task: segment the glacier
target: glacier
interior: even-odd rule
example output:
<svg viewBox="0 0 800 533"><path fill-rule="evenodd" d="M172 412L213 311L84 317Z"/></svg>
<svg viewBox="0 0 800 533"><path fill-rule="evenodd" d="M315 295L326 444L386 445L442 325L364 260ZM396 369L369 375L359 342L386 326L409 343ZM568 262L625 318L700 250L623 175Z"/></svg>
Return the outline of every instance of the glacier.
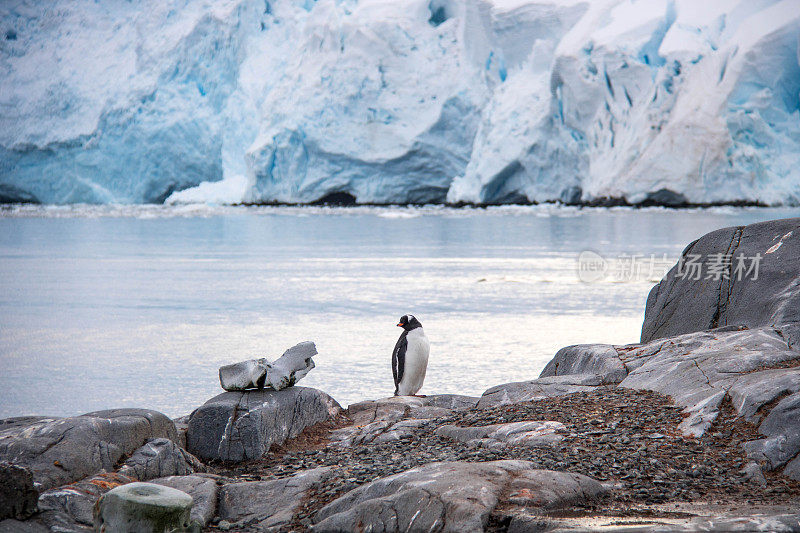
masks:
<svg viewBox="0 0 800 533"><path fill-rule="evenodd" d="M146 0L131 3L81 0L10 0L0 4L0 202L131 204L142 203L311 203L339 198L362 204L496 204L529 202L699 204L752 203L771 205L800 205L800 11L796 0Z"/></svg>

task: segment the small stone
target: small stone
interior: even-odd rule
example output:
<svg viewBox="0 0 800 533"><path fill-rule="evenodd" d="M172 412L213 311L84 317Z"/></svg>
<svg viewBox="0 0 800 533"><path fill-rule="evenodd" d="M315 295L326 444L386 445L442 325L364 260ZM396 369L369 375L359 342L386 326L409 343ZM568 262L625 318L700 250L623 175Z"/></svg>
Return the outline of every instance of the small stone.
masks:
<svg viewBox="0 0 800 533"><path fill-rule="evenodd" d="M103 495L95 507L94 526L97 531L125 531L129 533L151 533L167 531L183 532L192 530L193 525L189 519L193 503L192 497L181 491L164 486L150 483L135 482L115 488Z"/></svg>

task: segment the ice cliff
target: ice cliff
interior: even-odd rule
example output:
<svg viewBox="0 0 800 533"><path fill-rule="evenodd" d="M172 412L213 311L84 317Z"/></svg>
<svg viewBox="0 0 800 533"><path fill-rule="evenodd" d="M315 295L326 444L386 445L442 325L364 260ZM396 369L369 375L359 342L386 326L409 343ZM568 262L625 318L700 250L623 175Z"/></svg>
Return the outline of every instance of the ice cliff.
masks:
<svg viewBox="0 0 800 533"><path fill-rule="evenodd" d="M663 203L758 202L769 204L800 204L800 9L796 0L358 0L153 0L137 2L25 0L0 3L0 200L56 203L225 202L312 202L339 192L364 203L449 202L496 203L522 201L592 202L604 198Z"/></svg>

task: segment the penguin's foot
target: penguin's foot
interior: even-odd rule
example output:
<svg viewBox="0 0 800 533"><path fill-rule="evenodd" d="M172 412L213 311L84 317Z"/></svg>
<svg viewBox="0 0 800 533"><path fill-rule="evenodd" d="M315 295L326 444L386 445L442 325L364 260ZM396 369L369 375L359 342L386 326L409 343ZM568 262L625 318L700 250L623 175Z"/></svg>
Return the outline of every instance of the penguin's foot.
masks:
<svg viewBox="0 0 800 533"><path fill-rule="evenodd" d="M426 395L419 395L415 394L411 396L421 398L425 398L428 396Z"/></svg>

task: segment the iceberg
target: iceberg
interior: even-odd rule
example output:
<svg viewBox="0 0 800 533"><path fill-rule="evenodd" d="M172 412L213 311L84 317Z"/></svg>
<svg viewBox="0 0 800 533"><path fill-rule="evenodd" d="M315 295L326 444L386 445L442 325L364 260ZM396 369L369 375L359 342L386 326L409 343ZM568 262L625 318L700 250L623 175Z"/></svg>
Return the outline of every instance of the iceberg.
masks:
<svg viewBox="0 0 800 533"><path fill-rule="evenodd" d="M14 0L0 4L0 202L81 203L309 203L331 200L366 204L604 202L678 204L747 203L796 206L800 201L800 16L795 0L386 0L145 0L136 3Z"/></svg>

